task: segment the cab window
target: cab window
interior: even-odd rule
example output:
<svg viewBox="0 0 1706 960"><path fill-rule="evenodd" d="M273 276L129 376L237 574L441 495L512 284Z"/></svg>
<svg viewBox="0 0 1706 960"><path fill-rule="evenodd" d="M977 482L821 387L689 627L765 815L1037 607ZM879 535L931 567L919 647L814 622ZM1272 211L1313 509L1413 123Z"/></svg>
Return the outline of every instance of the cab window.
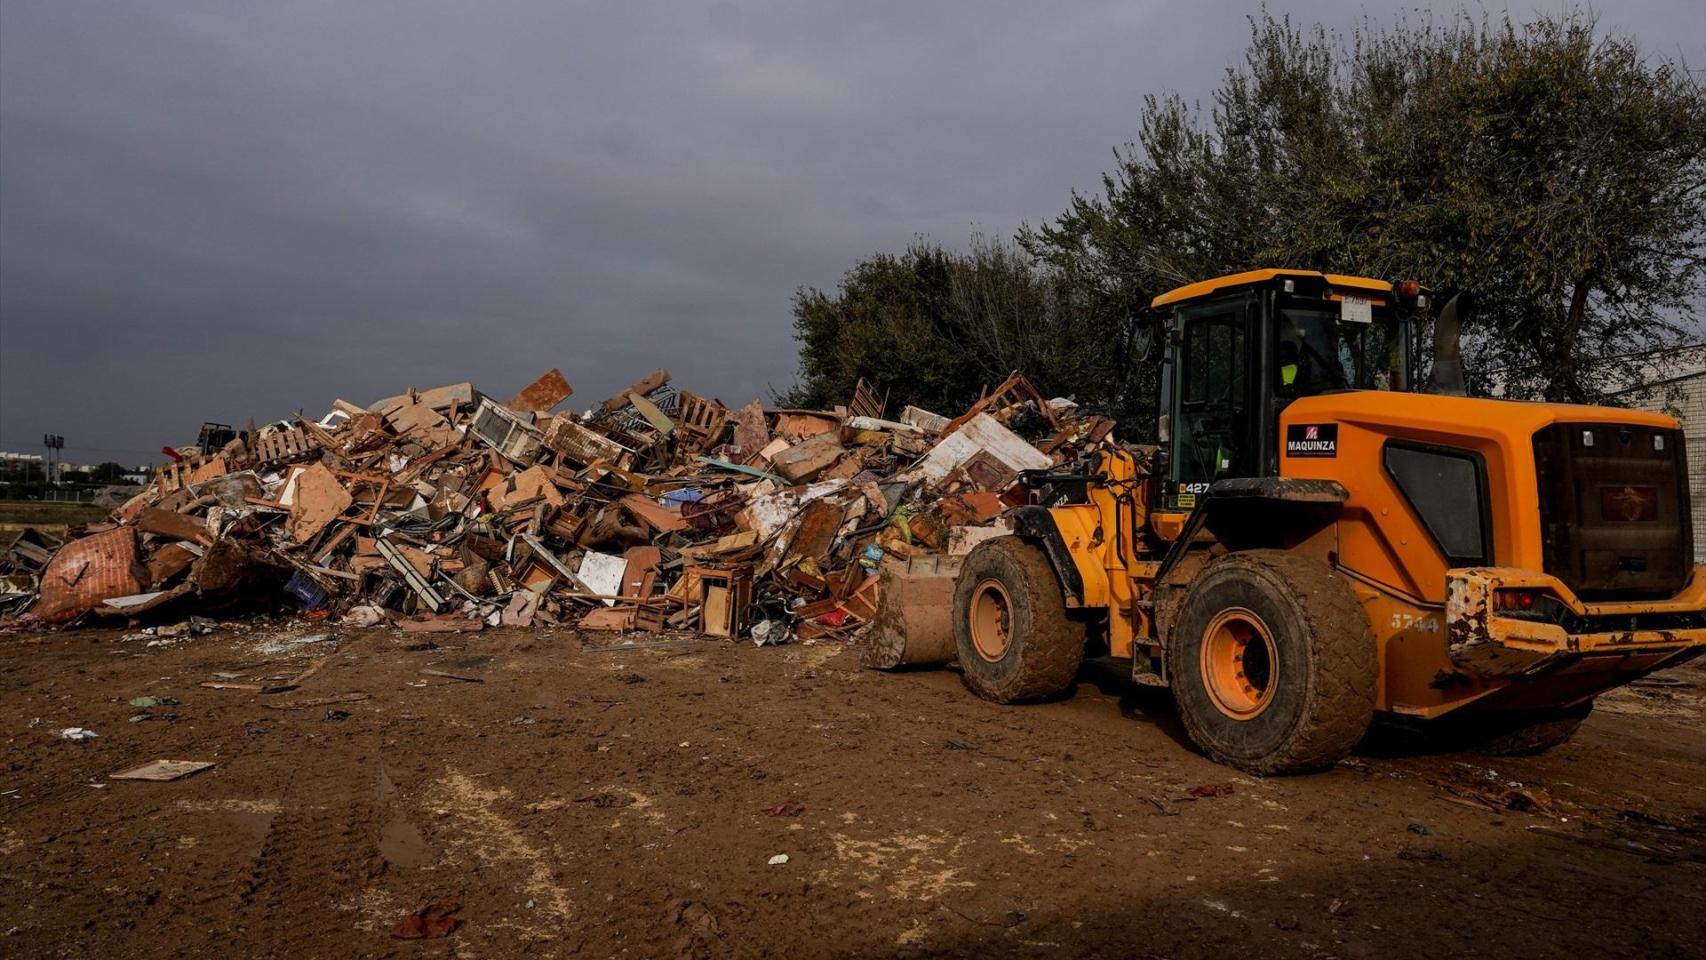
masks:
<svg viewBox="0 0 1706 960"><path fill-rule="evenodd" d="M1372 305L1369 322L1346 320L1340 302L1299 298L1280 298L1275 311L1273 377L1276 393L1282 401L1337 390L1404 390L1407 386L1404 379L1405 361L1400 327L1387 304Z"/></svg>
<svg viewBox="0 0 1706 960"><path fill-rule="evenodd" d="M1251 416L1249 312L1242 300L1235 304L1210 305L1186 311L1181 318L1180 370L1173 421L1172 478L1179 506L1194 506L1194 497L1219 477L1249 475L1252 469L1250 443Z"/></svg>

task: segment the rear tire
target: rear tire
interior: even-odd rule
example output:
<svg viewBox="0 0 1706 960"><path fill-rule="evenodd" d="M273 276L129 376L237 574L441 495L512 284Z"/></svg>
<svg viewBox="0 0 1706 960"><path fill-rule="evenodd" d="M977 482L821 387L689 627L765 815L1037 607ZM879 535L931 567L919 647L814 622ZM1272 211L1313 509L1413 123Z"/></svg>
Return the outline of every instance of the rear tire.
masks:
<svg viewBox="0 0 1706 960"><path fill-rule="evenodd" d="M1084 658L1085 627L1067 617L1062 588L1043 552L1015 536L1001 536L984 542L972 550L961 569L954 595L954 634L964 682L978 696L1001 704L1052 697L1070 687Z"/></svg>
<svg viewBox="0 0 1706 960"><path fill-rule="evenodd" d="M1462 718L1459 736L1467 749L1486 756L1519 756L1538 755L1570 741L1593 709L1592 700L1587 702L1567 707L1521 711L1505 715L1492 714L1481 716L1467 715Z"/></svg>
<svg viewBox="0 0 1706 960"><path fill-rule="evenodd" d="M1367 731L1373 716L1378 680L1377 648L1366 616L1348 581L1319 560L1279 550L1255 550L1231 554L1213 561L1191 582L1165 653L1182 722L1190 738L1212 759L1254 774L1284 774L1325 768L1344 758Z"/></svg>

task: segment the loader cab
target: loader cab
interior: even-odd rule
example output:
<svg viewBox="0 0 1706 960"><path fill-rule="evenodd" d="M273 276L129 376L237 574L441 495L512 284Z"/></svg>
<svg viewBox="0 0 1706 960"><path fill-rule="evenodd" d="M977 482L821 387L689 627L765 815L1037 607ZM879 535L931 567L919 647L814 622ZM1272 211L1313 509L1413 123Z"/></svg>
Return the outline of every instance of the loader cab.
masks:
<svg viewBox="0 0 1706 960"><path fill-rule="evenodd" d="M1193 284L1156 297L1153 304L1167 333L1168 349L1163 359L1158 432L1166 463L1159 472L1161 509L1189 511L1214 480L1277 475L1282 438L1278 434L1279 413L1298 397L1353 390L1407 390L1411 388L1410 316L1427 301L1413 288L1402 298L1384 281L1303 271L1257 270ZM1299 442L1321 442L1320 438L1299 438Z"/></svg>

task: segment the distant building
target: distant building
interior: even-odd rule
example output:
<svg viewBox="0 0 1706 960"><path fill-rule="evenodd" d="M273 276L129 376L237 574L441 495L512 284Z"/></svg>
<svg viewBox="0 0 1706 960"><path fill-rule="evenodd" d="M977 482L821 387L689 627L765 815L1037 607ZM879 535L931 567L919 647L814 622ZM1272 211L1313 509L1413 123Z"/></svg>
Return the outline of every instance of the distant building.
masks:
<svg viewBox="0 0 1706 960"><path fill-rule="evenodd" d="M43 455L0 451L0 474L8 475L14 480L25 478L36 481L44 478L47 468ZM52 464L55 481L77 484L95 482L97 473L104 464L84 464L56 461ZM100 478L100 482L123 482L142 486L152 481L154 473L153 466L144 464L136 466L120 465L123 473Z"/></svg>
<svg viewBox="0 0 1706 960"><path fill-rule="evenodd" d="M46 479L46 468L43 455L37 454L17 453L0 451L0 472L17 479L36 480Z"/></svg>

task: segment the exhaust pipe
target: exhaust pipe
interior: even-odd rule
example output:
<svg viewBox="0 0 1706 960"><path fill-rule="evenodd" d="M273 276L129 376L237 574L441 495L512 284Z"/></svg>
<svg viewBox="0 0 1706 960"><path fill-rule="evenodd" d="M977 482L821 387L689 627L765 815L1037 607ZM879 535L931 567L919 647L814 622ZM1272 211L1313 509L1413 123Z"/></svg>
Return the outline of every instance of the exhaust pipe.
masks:
<svg viewBox="0 0 1706 960"><path fill-rule="evenodd" d="M1464 372L1460 355L1460 336L1461 332L1460 309L1467 310L1468 304L1465 293L1457 293L1445 304L1434 323L1434 352L1429 384L1429 393L1462 396L1466 394Z"/></svg>

